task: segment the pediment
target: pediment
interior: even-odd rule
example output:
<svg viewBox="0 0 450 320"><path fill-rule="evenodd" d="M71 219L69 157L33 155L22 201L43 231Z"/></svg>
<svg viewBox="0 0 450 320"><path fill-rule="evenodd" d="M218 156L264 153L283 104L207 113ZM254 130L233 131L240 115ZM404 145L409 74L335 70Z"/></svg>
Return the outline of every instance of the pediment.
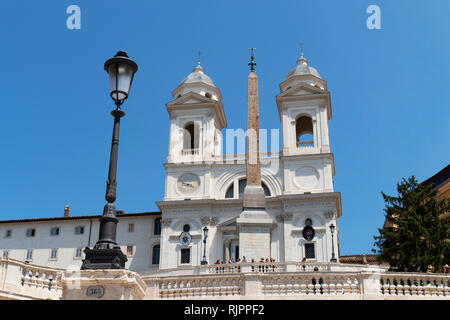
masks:
<svg viewBox="0 0 450 320"><path fill-rule="evenodd" d="M230 219L219 224L218 224L217 228L220 229L230 229L238 227L236 221L237 217L233 217L235 218Z"/></svg>
<svg viewBox="0 0 450 320"><path fill-rule="evenodd" d="M167 106L177 105L184 104L198 104L207 103L209 104L218 102L216 100L206 97L195 92L190 92L186 94L168 103L167 102Z"/></svg>
<svg viewBox="0 0 450 320"><path fill-rule="evenodd" d="M278 95L278 97L297 96L320 94L326 93L324 92L326 91L320 88L309 84L303 83L302 83L290 88Z"/></svg>

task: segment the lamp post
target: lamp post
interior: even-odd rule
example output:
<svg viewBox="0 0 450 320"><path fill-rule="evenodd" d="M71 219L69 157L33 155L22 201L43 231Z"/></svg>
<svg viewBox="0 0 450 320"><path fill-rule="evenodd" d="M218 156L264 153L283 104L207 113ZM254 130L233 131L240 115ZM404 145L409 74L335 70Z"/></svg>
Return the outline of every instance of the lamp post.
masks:
<svg viewBox="0 0 450 320"><path fill-rule="evenodd" d="M207 265L208 263L206 259L206 240L208 236L208 228L205 226L203 229L204 236L203 241L204 251L203 256L203 260L201 261L201 265Z"/></svg>
<svg viewBox="0 0 450 320"><path fill-rule="evenodd" d="M116 242L116 233L118 220L116 217L116 209L114 203L116 199L116 178L118 151L120 119L126 114L119 108L128 97L134 75L138 68L136 63L130 59L124 51L119 51L114 57L106 61L104 67L109 76L110 84L110 95L117 108L110 113L114 118L114 122L107 185L105 198L107 202L104 207L103 214L100 219L99 239L92 250L87 246L84 251L86 256L83 262L81 269L124 269L127 258Z"/></svg>
<svg viewBox="0 0 450 320"><path fill-rule="evenodd" d="M334 234L335 228L334 224L331 224L330 227L330 229L332 237L332 256L330 260L330 262L337 262L337 260L335 256L334 247Z"/></svg>

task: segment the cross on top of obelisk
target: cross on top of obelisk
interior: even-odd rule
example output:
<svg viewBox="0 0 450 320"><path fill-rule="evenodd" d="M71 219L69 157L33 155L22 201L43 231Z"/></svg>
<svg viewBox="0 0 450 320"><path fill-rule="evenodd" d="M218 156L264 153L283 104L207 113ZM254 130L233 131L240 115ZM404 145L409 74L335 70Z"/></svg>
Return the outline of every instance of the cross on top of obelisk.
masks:
<svg viewBox="0 0 450 320"><path fill-rule="evenodd" d="M253 72L254 72L254 68L257 64L254 61L254 50L257 48L249 48L250 51L251 49L251 59L250 63L247 64L250 66L250 71Z"/></svg>

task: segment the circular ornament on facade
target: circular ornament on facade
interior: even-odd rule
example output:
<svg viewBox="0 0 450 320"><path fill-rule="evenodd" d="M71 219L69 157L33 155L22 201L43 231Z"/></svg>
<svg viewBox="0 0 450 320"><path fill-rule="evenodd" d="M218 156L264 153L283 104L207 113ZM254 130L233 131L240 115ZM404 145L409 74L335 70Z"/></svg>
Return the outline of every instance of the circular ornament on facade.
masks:
<svg viewBox="0 0 450 320"><path fill-rule="evenodd" d="M177 184L177 188L181 193L186 194L191 194L195 192L199 189L200 184L200 180L198 176L189 172L178 177Z"/></svg>
<svg viewBox="0 0 450 320"><path fill-rule="evenodd" d="M311 241L314 238L315 234L315 229L310 226L305 226L303 229L303 236L307 241Z"/></svg>
<svg viewBox="0 0 450 320"><path fill-rule="evenodd" d="M182 232L180 235L180 243L184 246L188 246L190 243L192 239L191 234L190 236L189 232Z"/></svg>
<svg viewBox="0 0 450 320"><path fill-rule="evenodd" d="M316 187L319 181L319 174L315 168L311 167L301 167L295 171L294 183L298 185L297 186L303 189L311 189Z"/></svg>

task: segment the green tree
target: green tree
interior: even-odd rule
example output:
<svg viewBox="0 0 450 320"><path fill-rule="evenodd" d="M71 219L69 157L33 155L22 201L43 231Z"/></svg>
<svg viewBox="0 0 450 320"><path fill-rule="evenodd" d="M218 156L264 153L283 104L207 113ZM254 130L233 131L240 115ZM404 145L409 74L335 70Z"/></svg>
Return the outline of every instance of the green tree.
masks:
<svg viewBox="0 0 450 320"><path fill-rule="evenodd" d="M426 186L419 184L413 175L407 179L403 178L397 185L398 197L389 196L382 192L385 203L385 216L390 225L382 229L378 229L380 235L374 236L376 249L372 250L380 260L388 262L392 271L418 272L416 271L426 272L429 266L433 266L434 272L442 272L444 264L450 264L450 231L450 217L443 215L450 210L450 202L446 200L436 200L437 191L432 189L432 185Z"/></svg>

